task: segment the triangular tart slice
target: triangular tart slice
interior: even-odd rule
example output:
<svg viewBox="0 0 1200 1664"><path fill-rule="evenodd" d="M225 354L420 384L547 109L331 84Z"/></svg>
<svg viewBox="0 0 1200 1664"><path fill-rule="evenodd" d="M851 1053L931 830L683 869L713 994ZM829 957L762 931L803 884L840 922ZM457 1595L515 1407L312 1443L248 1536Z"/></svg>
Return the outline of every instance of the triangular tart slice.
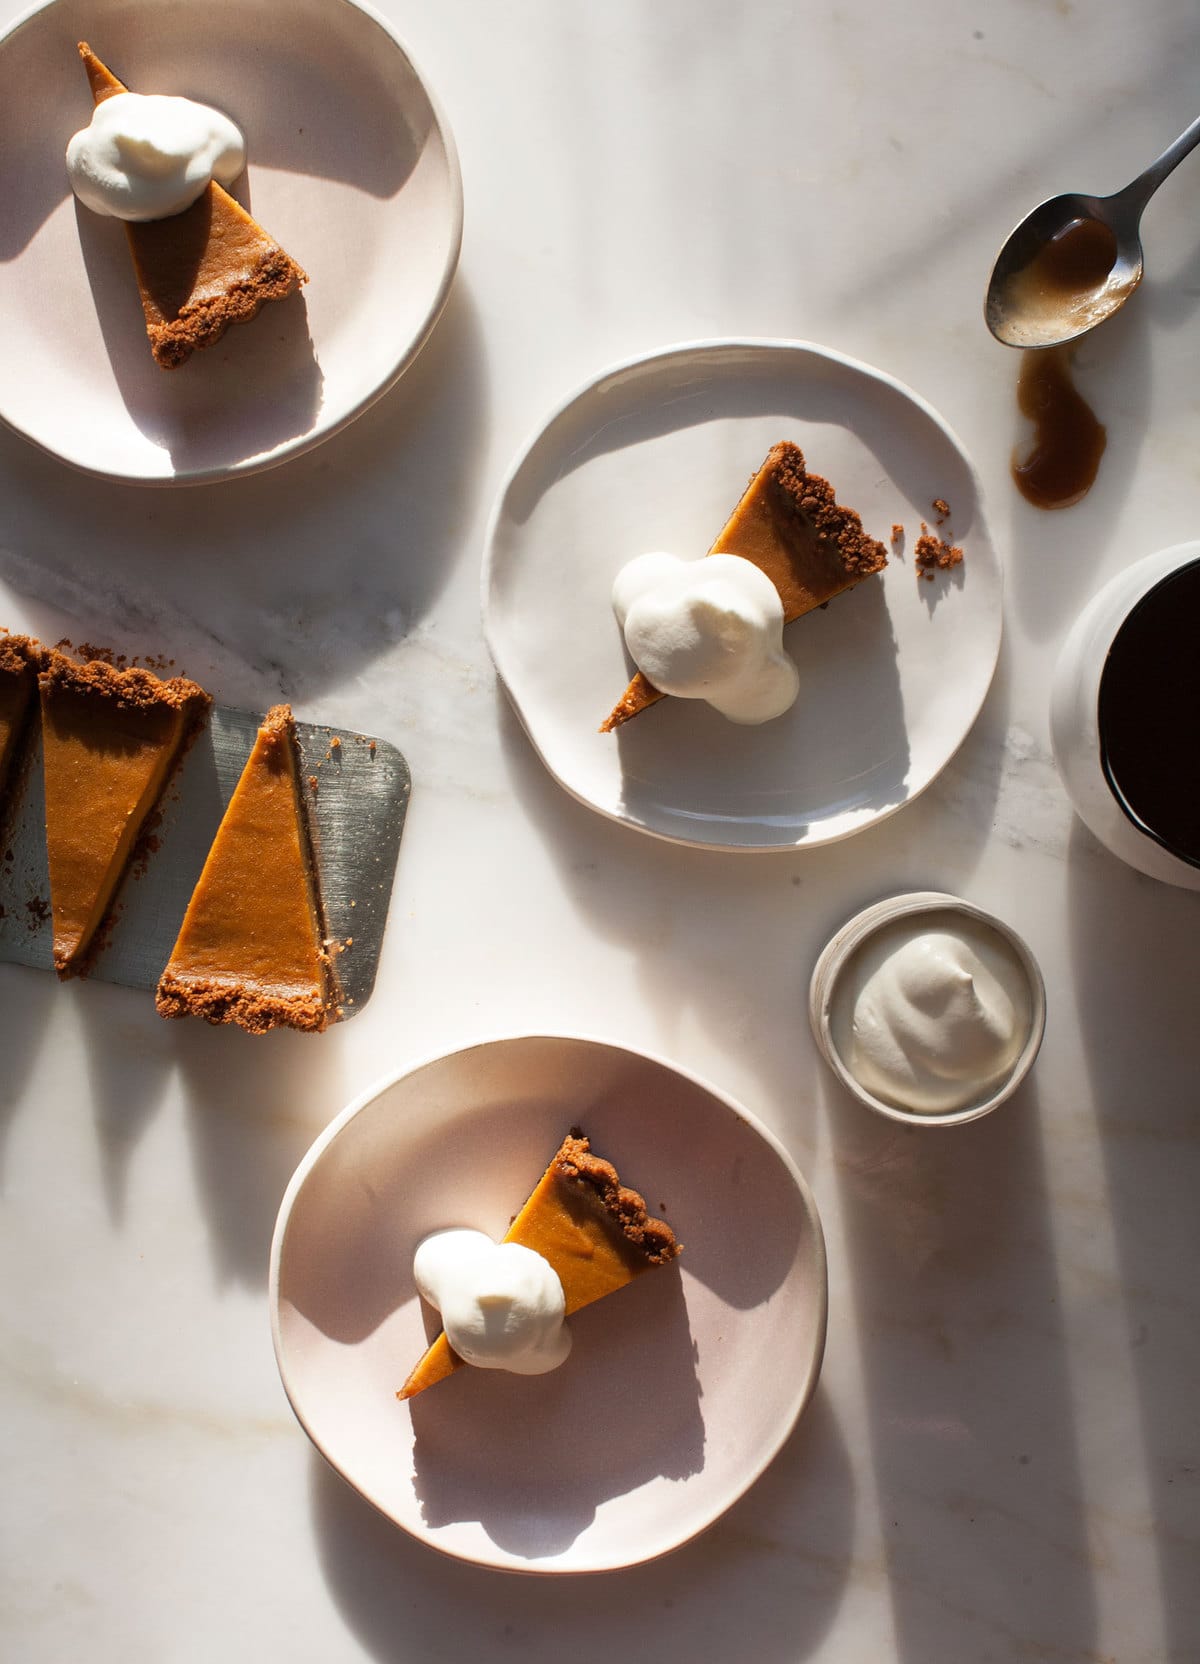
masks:
<svg viewBox="0 0 1200 1664"><path fill-rule="evenodd" d="M159 221L124 222L138 283L152 355L162 368L176 368L196 351L213 345L231 324L252 320L264 303L288 296L307 280L304 271L233 197L214 181L187 210ZM78 43L95 104L129 90L83 42Z"/></svg>
<svg viewBox="0 0 1200 1664"><path fill-rule="evenodd" d="M61 978L81 973L119 885L176 762L210 702L207 693L185 677L164 681L139 666L121 669L99 660L80 664L57 652L50 652L40 678L44 763L46 836L52 912L54 965Z"/></svg>
<svg viewBox="0 0 1200 1664"><path fill-rule="evenodd" d="M801 448L786 440L773 446L708 552L744 557L762 570L776 586L784 606L785 623L793 621L883 569L888 561L884 544L866 534L859 514L839 504L828 480L808 472ZM601 732L610 732L665 696L640 671L636 673L619 702L601 726Z"/></svg>
<svg viewBox="0 0 1200 1664"><path fill-rule="evenodd" d="M566 1138L502 1240L523 1245L541 1254L555 1270L563 1287L566 1316L623 1287L645 1271L674 1259L681 1249L669 1224L648 1214L642 1195L622 1185L614 1166L591 1152L589 1139L576 1128ZM404 1401L453 1374L464 1362L452 1349L443 1330L426 1351L396 1396Z"/></svg>
<svg viewBox="0 0 1200 1664"><path fill-rule="evenodd" d="M211 1023L233 1022L255 1034L281 1025L314 1032L325 1027L331 1009L331 981L320 921L319 900L300 782L294 724L290 707L280 704L267 713L216 835L157 990L156 1007L163 1017L201 1016Z"/></svg>
<svg viewBox="0 0 1200 1664"><path fill-rule="evenodd" d="M27 720L37 692L37 675L45 651L28 636L0 634L0 807L6 793L10 775L27 726Z"/></svg>

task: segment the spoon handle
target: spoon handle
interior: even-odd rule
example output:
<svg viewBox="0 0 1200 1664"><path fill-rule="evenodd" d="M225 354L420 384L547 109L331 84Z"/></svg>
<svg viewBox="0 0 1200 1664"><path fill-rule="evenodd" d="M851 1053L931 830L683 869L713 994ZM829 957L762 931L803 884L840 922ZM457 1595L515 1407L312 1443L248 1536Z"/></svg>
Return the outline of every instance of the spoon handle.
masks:
<svg viewBox="0 0 1200 1664"><path fill-rule="evenodd" d="M1198 117L1143 172L1117 195L1124 205L1137 211L1139 215L1152 195L1175 168L1200 142L1200 117Z"/></svg>

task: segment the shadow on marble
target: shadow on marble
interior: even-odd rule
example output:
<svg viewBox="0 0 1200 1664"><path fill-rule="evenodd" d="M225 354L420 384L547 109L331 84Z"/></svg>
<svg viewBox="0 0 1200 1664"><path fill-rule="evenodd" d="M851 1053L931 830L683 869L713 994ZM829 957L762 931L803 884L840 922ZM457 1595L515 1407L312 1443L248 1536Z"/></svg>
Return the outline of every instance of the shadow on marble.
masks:
<svg viewBox="0 0 1200 1664"><path fill-rule="evenodd" d="M1123 1376L1131 1380L1134 1402L1125 1420L1137 1422L1138 1434L1120 1454L1121 1469L1134 1469L1124 1494L1127 1531L1152 1544L1157 1561L1157 1590L1144 1590L1144 1644L1148 1650L1163 1632L1162 1658L1188 1659L1200 1656L1200 1601L1195 1544L1197 1463L1194 1400L1200 1369L1200 1326L1197 1322L1196 1269L1200 1262L1200 1031L1197 1021L1200 896L1152 880L1119 863L1076 819L1069 850L1068 907L1071 959L1077 989L1086 1083L1080 1097L1093 1103L1104 1190L1090 1198L1108 1239L1097 1251L1117 1261L1113 1330L1123 1344L1108 1373L1115 1393Z"/></svg>
<svg viewBox="0 0 1200 1664"><path fill-rule="evenodd" d="M320 1556L333 1597L359 1642L381 1664L404 1664L416 1658L487 1659L511 1648L530 1664L611 1664L615 1652L668 1664L798 1664L818 1650L835 1619L853 1563L855 1501L849 1458L840 1426L827 1396L820 1387L796 1431L766 1473L720 1521L693 1542L654 1563L583 1580L576 1576L513 1577L444 1557L393 1526L339 1479L315 1453L311 1457L311 1504Z"/></svg>
<svg viewBox="0 0 1200 1664"><path fill-rule="evenodd" d="M42 971L22 966L5 966L0 973L0 1043L3 1049L4 1066L0 1074L0 1195L4 1189L5 1155L10 1126L22 1109L35 1112L36 1106L23 1103L23 1094L41 1049L44 1029L49 1020L51 1005L58 992L57 980Z"/></svg>
<svg viewBox="0 0 1200 1664"><path fill-rule="evenodd" d="M167 1085L175 1070L175 1046L167 1023L156 1013L153 993L92 980L67 985L62 994L76 1001L106 1202L110 1220L118 1224L124 1220L129 1171L140 1142L163 1101Z"/></svg>
<svg viewBox="0 0 1200 1664"><path fill-rule="evenodd" d="M885 259L862 262L862 280L848 285L841 298L848 311L870 311L896 289L918 290L929 267L931 227L935 222L939 258L956 260L973 248L979 252L978 327L983 333L982 309L987 276L1008 232L1040 201L1066 190L1103 192L1119 190L1155 153L1151 147L1141 153L1124 145L1127 159L1097 175L1095 157L1105 155L1106 139L1114 127L1114 104L1099 98L1072 104L1052 94L1044 98L1045 122L1025 121L1019 131L1009 131L1005 145L978 148L954 198L926 212L912 215L909 236L889 241ZM1141 17L1143 60L1138 84L1155 88L1154 109L1179 108L1182 126L1194 107L1193 66L1200 43L1200 25L1190 7L1157 14L1146 12ZM1042 39L1042 28L1022 21L988 20L989 28L972 31L980 47L972 53L972 74L985 67L1008 77L1028 77L1046 95L1050 88L1038 81L1039 72L1056 62L1057 48ZM1164 145L1177 130L1168 125L1158 136ZM1157 32L1156 50L1147 49L1151 32ZM948 51L962 50L958 42L946 42Z"/></svg>
<svg viewBox="0 0 1200 1664"><path fill-rule="evenodd" d="M0 429L0 497L7 504L0 577L25 599L29 628L55 638L69 619L72 633L134 654L168 653L181 669L216 687L224 703L264 706L282 693L298 701L316 698L393 650L424 618L461 560L476 561L477 550L464 541L486 449L486 370L478 312L460 276L428 344L397 385L349 428L276 470L215 485L173 488L122 485L78 474L7 431Z"/></svg>
<svg viewBox="0 0 1200 1664"><path fill-rule="evenodd" d="M1092 1658L1097 1621L1095 1581L1101 1572L1085 1515L1071 1382L1042 1149L1035 1074L1010 1102L980 1121L949 1129L912 1129L872 1114L829 1077L824 1084L825 1112L836 1157L882 1540L899 1664L957 1664L985 1657Z"/></svg>
<svg viewBox="0 0 1200 1664"><path fill-rule="evenodd" d="M1155 328L1177 331L1193 320L1200 305L1200 238L1182 261L1173 271L1165 271L1156 262L1155 269L1145 276L1139 290L1140 303Z"/></svg>
<svg viewBox="0 0 1200 1664"><path fill-rule="evenodd" d="M180 1076L195 1166L200 1208L209 1225L217 1285L235 1281L266 1287L271 1232L287 1181L317 1133L339 1108L344 1096L340 1029L314 1036L279 1031L260 1037L191 1020L167 1021L157 1015L151 993L94 981L59 985L53 977L39 972L36 979L57 999L75 1001L86 1061L103 1185L110 1219L119 1224L124 1218L129 1173L140 1144L166 1098L169 1082Z"/></svg>
<svg viewBox="0 0 1200 1664"><path fill-rule="evenodd" d="M1009 696L1006 677L990 694L979 722L945 772L921 797L888 820L840 843L805 851L738 854L673 845L611 821L583 806L561 788L542 765L502 689L496 689L499 738L510 785L558 866L563 891L593 934L625 946L630 960L622 972L657 1017L663 1055L686 1054L688 1035L695 1026L761 1081L763 1100L780 1106L779 1132L805 1168L821 1136L813 1104L814 1052L806 1018L808 981L819 952L832 932L861 907L888 894L919 887L963 892L992 830ZM688 891L696 904L687 912L677 902Z"/></svg>
<svg viewBox="0 0 1200 1664"><path fill-rule="evenodd" d="M283 1193L298 1163L319 1132L344 1105L343 1029L336 1027L319 1036L280 1030L254 1037L232 1027L213 1027L195 1019L163 1022L179 1069L201 1213L208 1222L216 1284L238 1282L265 1290L273 1229Z"/></svg>

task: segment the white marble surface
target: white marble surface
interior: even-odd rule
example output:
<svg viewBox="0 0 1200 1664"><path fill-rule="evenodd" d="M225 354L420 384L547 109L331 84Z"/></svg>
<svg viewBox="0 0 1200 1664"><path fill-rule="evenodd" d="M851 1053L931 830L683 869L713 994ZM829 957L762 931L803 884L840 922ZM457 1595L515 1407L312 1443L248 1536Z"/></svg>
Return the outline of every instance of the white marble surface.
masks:
<svg viewBox="0 0 1200 1664"><path fill-rule="evenodd" d="M0 1399L6 1434L0 1609L5 1657L49 1661L561 1659L766 1660L1183 1664L1200 1654L1200 1471L1196 1446L1200 897L1159 886L1110 859L1073 818L1047 753L1047 691L1058 640L1088 594L1128 561L1196 534L1200 161L1186 162L1146 214L1149 278L1134 306L1079 351L1081 379L1110 430L1101 481L1078 509L1039 516L1009 486L1016 361L985 335L980 299L992 252L1025 208L1062 188L1117 189L1195 114L1200 19L1184 0L876 6L619 0L594 5L385 2L447 110L461 150L468 210L462 264L447 312L416 367L380 406L314 454L258 479L176 494L96 485L0 432L0 565L7 623L169 653L229 704L291 697L304 718L369 726L403 746L416 780L378 991L358 1020L316 1042L161 1024L144 997L0 966L5 1067L0 1082ZM290 1415L274 1369L265 1310L267 1242L285 1180L317 1130L375 1075L490 1031L589 1030L668 1054L734 1093L781 1134L812 1181L829 1235L832 1325L817 1400L777 1463L721 1524L670 1559L589 1586L481 1572L441 1559L383 1523L323 1468ZM674 849L592 816L552 785L497 692L479 629L477 564L488 506L512 453L553 402L608 361L677 340L722 334L807 337L876 363L920 390L958 430L981 469L1008 575L1006 648L984 715L943 779L898 817L845 844L794 856L737 857ZM1008 917L1041 956L1051 1001L1046 1046L1031 1082L1001 1114L940 1137L859 1114L820 1066L804 1017L806 978L830 929L881 893L925 886L953 890Z"/></svg>

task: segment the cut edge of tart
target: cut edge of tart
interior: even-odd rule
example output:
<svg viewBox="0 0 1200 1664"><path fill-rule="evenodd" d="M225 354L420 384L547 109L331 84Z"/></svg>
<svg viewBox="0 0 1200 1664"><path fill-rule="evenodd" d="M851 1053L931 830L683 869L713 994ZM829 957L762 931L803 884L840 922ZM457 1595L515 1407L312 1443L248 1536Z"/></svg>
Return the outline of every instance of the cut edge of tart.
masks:
<svg viewBox="0 0 1200 1664"><path fill-rule="evenodd" d="M37 641L25 635L2 632L0 636L0 813L14 766L29 725L29 719L36 703L38 673L45 659L45 650Z"/></svg>
<svg viewBox="0 0 1200 1664"><path fill-rule="evenodd" d="M538 1251L554 1269L563 1287L566 1316L624 1286L645 1271L668 1263L682 1251L670 1224L649 1214L643 1196L622 1184L613 1164L591 1152L590 1140L576 1127L566 1137L502 1240ZM442 1331L428 1348L396 1395L401 1401L410 1399L465 1366Z"/></svg>
<svg viewBox="0 0 1200 1664"><path fill-rule="evenodd" d="M46 841L51 897L54 966L60 978L83 974L120 886L176 766L211 703L207 692L183 676L163 680L141 667L118 667L98 659L80 663L53 649L46 653L39 676L44 758Z"/></svg>
<svg viewBox="0 0 1200 1664"><path fill-rule="evenodd" d="M315 1033L325 1028L336 1008L334 977L324 939L318 882L299 768L294 719L289 705L280 704L268 710L213 842L156 993L156 1009L164 1018L200 1017L213 1024L234 1023L253 1035L281 1026Z"/></svg>
<svg viewBox="0 0 1200 1664"><path fill-rule="evenodd" d="M783 602L785 624L793 621L882 570L888 564L885 544L866 533L859 513L837 502L834 489L826 479L808 471L802 449L791 441L781 441L772 446L707 554L729 554L748 559L772 580ZM599 731L611 732L666 696L638 670Z"/></svg>
<svg viewBox="0 0 1200 1664"><path fill-rule="evenodd" d="M175 369L197 351L215 344L231 324L251 321L266 303L287 297L308 280L305 272L228 192L213 180L192 206L165 219L124 223L141 299L153 359L164 369ZM87 74L94 104L130 89L80 40L78 50Z"/></svg>

